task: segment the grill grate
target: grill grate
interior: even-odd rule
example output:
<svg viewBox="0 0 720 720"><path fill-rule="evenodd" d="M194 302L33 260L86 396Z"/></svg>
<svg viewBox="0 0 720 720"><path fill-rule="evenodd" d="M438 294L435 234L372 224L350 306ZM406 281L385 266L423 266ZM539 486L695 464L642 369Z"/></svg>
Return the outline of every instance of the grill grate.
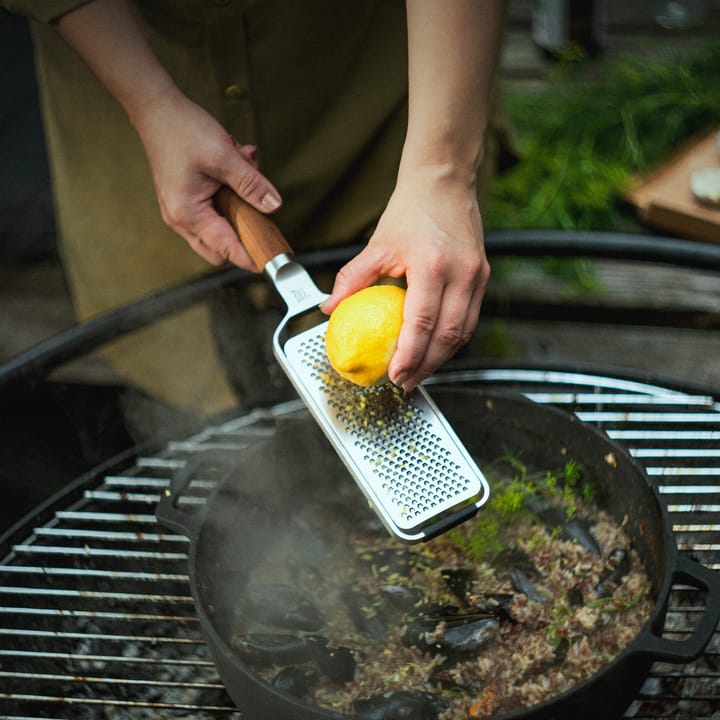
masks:
<svg viewBox="0 0 720 720"><path fill-rule="evenodd" d="M204 642L190 596L187 575L187 540L159 527L152 511L174 473L194 456L209 449L238 452L273 432L273 418L303 411L295 401L215 426L185 441L169 443L159 454L135 459L120 473L89 478L81 497L57 504L49 521L27 529L27 536L8 549L0 567L0 717L15 720L34 718L186 718L190 715L199 720L241 718L222 686ZM530 370L493 369L452 373L439 381L518 389L535 401L575 411L581 419L598 425L631 450L655 480L668 507L679 547L708 566L720 571L720 405L713 397L610 377ZM717 631L703 657L683 667L658 663L626 716L636 718L708 718L720 714L720 635ZM700 613L697 591L681 587L673 589L666 633L678 637L689 630ZM185 502L199 505L220 477L212 466L201 465Z"/></svg>

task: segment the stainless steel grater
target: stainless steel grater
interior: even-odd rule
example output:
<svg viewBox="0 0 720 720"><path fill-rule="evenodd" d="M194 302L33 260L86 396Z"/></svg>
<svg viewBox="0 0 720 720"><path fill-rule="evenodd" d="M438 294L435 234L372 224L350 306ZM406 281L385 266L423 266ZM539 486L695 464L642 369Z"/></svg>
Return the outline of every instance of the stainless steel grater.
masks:
<svg viewBox="0 0 720 720"><path fill-rule="evenodd" d="M409 394L390 384L361 388L341 378L330 366L325 349L326 319L317 312L317 306L328 296L318 289L306 270L293 259L291 249L275 224L227 189L218 192L216 205L235 228L256 265L262 268L287 306L287 313L274 333L273 344L275 356L299 394L389 532L401 540L410 543L426 540L471 517L488 500L489 488L486 479L434 402L421 386Z"/></svg>

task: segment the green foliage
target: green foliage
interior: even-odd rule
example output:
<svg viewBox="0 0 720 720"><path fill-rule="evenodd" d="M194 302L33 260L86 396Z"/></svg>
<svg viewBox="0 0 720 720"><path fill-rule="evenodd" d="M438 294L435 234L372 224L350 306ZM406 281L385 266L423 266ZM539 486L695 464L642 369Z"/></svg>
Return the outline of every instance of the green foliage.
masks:
<svg viewBox="0 0 720 720"><path fill-rule="evenodd" d="M720 66L720 41L671 62L659 63L631 57L601 66L602 74L592 74L584 64L563 65L541 93L507 94L506 99L507 110L517 135L521 159L517 166L494 181L486 220L488 228L541 228L615 230L622 228L621 198L633 174L648 169L663 160L689 137L720 123L720 84L717 80L717 70Z"/></svg>
<svg viewBox="0 0 720 720"><path fill-rule="evenodd" d="M578 495L592 499L592 487L587 483L582 483L582 471L579 465L572 459L557 471L548 470L543 473L529 473L526 464L516 455L509 453L498 458L488 470L491 475L492 492L489 501L481 510L472 526L472 532L468 534L461 529L451 530L450 537L472 562L493 562L513 541L512 536L523 524L530 525L533 521L526 505L526 499L531 495L541 495L565 507L570 518L577 510ZM562 532L562 528L555 528L549 537L557 537ZM496 475L492 468L506 467Z"/></svg>

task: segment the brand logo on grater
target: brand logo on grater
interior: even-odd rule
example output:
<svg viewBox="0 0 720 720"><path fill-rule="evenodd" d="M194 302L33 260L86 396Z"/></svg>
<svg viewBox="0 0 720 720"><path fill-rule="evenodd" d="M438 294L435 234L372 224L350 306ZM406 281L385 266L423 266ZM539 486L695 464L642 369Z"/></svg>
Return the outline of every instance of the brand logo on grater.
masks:
<svg viewBox="0 0 720 720"><path fill-rule="evenodd" d="M291 290L293 296L295 300L299 302L304 300L308 298L309 296L308 292L303 288L297 288Z"/></svg>

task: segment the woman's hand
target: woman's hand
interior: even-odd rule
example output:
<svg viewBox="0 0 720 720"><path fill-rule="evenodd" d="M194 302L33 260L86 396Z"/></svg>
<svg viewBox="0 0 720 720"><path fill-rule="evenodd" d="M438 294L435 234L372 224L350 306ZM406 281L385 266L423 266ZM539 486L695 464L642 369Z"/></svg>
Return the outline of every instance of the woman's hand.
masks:
<svg viewBox="0 0 720 720"><path fill-rule="evenodd" d="M482 159L492 72L498 57L503 15L503 0L455 0L451 3L439 3L435 0L407 0L409 89L408 125L396 188L367 247L340 271L331 296L321 307L330 313L343 297L375 282L380 276L406 277L407 289L403 323L397 349L387 370L390 380L409 391L436 370L468 340L475 329L490 270L485 254L482 224L476 197L476 178Z"/></svg>
<svg viewBox="0 0 720 720"><path fill-rule="evenodd" d="M221 186L226 185L259 210L268 213L277 209L281 203L279 192L257 169L254 146L240 144L206 111L193 103L178 91L173 90L156 98L131 118L145 147L150 164L163 220L187 241L194 251L213 265L219 265L227 261L245 269L257 270L229 223L218 214L213 204L213 197Z"/></svg>
<svg viewBox="0 0 720 720"><path fill-rule="evenodd" d="M330 313L342 298L375 282L381 277L406 277L407 287L403 324L396 351L390 364L388 374L391 381L409 391L434 372L469 340L477 324L482 300L490 272L484 249L483 231L474 184L458 180L443 166L427 166L401 176L395 190L367 247L339 271L331 296L321 307L326 312Z"/></svg>
<svg viewBox="0 0 720 720"><path fill-rule="evenodd" d="M228 223L213 208L213 195L225 183L261 212L272 212L280 206L282 200L276 189L256 168L254 147L239 145L210 114L183 95L155 55L146 38L140 18L130 0L93 0L61 16L56 22L57 31L78 54L125 110L143 142L150 164L163 218L168 225L182 236L198 254L215 266L227 261L247 269L257 269Z"/></svg>

